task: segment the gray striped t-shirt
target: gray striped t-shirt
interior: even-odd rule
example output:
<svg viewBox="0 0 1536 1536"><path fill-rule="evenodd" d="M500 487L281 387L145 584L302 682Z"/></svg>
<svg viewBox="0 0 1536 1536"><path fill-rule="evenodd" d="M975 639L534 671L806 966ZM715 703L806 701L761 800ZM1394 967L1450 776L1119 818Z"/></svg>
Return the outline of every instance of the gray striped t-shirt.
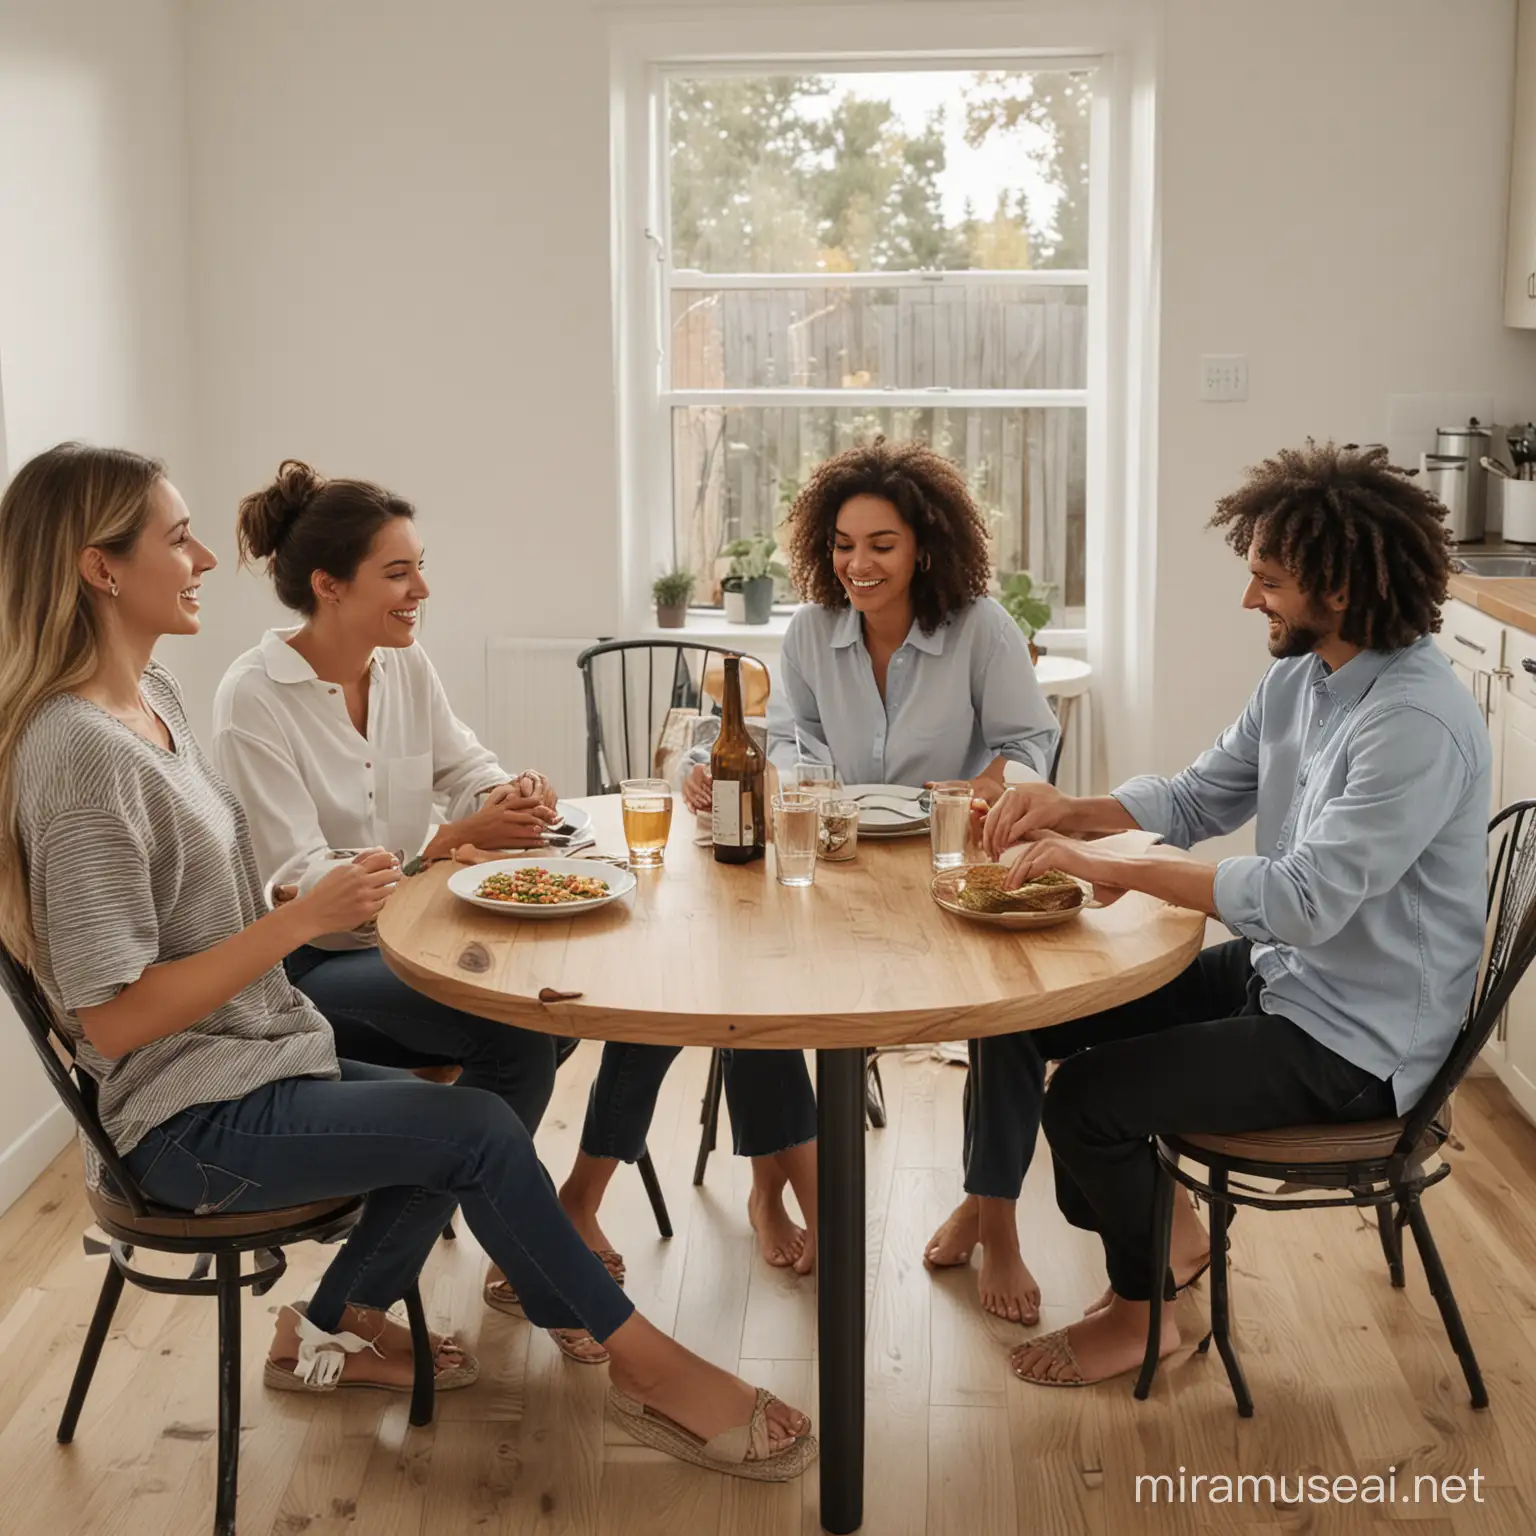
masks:
<svg viewBox="0 0 1536 1536"><path fill-rule="evenodd" d="M85 1041L76 1011L108 1002L152 965L206 951L251 924L266 911L244 811L203 754L188 727L177 685L165 669L152 661L141 679L144 696L172 733L173 752L152 744L97 706L72 694L59 695L41 707L19 741L13 778L37 947L36 978L77 1050L79 1062L99 1086L99 1111L105 1130L120 1152L130 1151L147 1132L192 1104L233 1100L279 1078L339 1076L333 1037L325 1019L276 965L193 1026L108 1061Z"/></svg>

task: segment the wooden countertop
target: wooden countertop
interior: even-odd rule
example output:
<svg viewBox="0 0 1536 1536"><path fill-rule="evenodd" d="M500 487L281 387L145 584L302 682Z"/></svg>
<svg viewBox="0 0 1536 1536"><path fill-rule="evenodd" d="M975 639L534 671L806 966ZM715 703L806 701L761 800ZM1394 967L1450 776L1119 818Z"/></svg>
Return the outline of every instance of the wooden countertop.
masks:
<svg viewBox="0 0 1536 1536"><path fill-rule="evenodd" d="M1480 578L1465 574L1452 573L1448 585L1449 595L1478 609L1499 621L1536 634L1536 578Z"/></svg>

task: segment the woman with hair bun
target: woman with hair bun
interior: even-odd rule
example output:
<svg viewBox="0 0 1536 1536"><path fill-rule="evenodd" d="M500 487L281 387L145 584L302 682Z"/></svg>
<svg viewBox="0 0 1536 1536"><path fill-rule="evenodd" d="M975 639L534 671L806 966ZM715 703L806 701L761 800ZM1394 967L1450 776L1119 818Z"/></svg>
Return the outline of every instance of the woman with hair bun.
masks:
<svg viewBox="0 0 1536 1536"><path fill-rule="evenodd" d="M439 858L465 843L493 850L534 844L557 817L554 788L540 772L509 774L456 716L416 635L428 590L412 504L376 484L352 479L327 479L299 460L285 460L272 483L242 499L236 532L242 561L264 560L280 600L303 620L296 627L272 630L230 666L216 695L212 749L216 765L247 808L261 876L281 898L309 891L337 862L336 855L380 847L408 857ZM461 1086L489 1089L506 1101L533 1135L552 1094L557 1064L575 1043L458 1011L410 989L384 964L371 927L319 936L286 960L289 977L331 1021L342 1057L410 1069L459 1066ZM606 1357L587 1336L561 1331L555 1340L572 1359L595 1364ZM497 1310L518 1311L521 1304L503 1276L493 1270L485 1285L485 1302ZM624 1272L616 1254L603 1256L618 1280Z"/></svg>
<svg viewBox="0 0 1536 1536"><path fill-rule="evenodd" d="M790 1481L817 1455L806 1415L693 1354L643 1318L563 1214L525 1126L501 1096L422 1082L402 1071L338 1058L331 1028L277 962L325 933L356 928L378 915L400 875L387 852L335 865L312 888L269 911L242 807L191 735L175 679L151 655L162 636L198 633L202 580L217 562L192 533L187 507L159 463L127 451L62 444L22 465L0 499L0 941L36 978L83 1074L94 1080L100 1124L142 1189L158 1204L182 1211L258 1212L340 1196L366 1196L361 1216L329 1263L309 1301L283 1306L262 1377L270 1389L318 1393L357 1388L409 1393L413 1377L411 1338L387 1311L409 1291L455 1205L488 1251L517 1278L536 1324L590 1329L611 1358L608 1410L637 1439L691 1463L758 1481ZM437 1389L472 1387L479 1364L449 1337L433 1345Z"/></svg>

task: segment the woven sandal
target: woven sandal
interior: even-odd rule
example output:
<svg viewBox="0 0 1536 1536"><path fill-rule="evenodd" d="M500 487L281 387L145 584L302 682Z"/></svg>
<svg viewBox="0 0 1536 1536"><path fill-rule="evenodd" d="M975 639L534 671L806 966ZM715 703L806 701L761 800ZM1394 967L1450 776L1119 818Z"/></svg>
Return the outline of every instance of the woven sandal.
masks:
<svg viewBox="0 0 1536 1536"><path fill-rule="evenodd" d="M1067 1330L1063 1328L1041 1336L1015 1349L1010 1355L1010 1369L1018 1379L1033 1384L1056 1387L1080 1387L1094 1384L1085 1378L1067 1334ZM1026 1353L1036 1353L1043 1349L1044 1353L1039 1357L1034 1371L1023 1371L1017 1363L1020 1356ZM1043 1375L1037 1372L1058 1367L1063 1374Z"/></svg>
<svg viewBox="0 0 1536 1536"><path fill-rule="evenodd" d="M706 1442L671 1419L627 1396L613 1386L607 1395L610 1414L633 1438L680 1460L744 1479L767 1482L789 1482L800 1476L818 1456L818 1444L809 1432L775 1454L768 1454L767 1406L776 1399L766 1389L758 1388L749 1422L724 1431Z"/></svg>
<svg viewBox="0 0 1536 1536"><path fill-rule="evenodd" d="M608 1363L610 1356L607 1350L584 1329L547 1329L548 1335L563 1354L574 1363L581 1365L599 1365ZM589 1352L580 1352L585 1346Z"/></svg>
<svg viewBox="0 0 1536 1536"><path fill-rule="evenodd" d="M482 1292L483 1300L488 1307L506 1314L520 1317L526 1315L520 1299L515 1289L505 1277L495 1280L487 1279ZM603 1264L610 1276L620 1287L624 1284L626 1273L623 1257L612 1249L592 1250Z"/></svg>
<svg viewBox="0 0 1536 1536"><path fill-rule="evenodd" d="M264 1384L273 1390L303 1392L329 1392L346 1389L368 1389L407 1394L414 1390L411 1382L398 1383L344 1376L347 1358L367 1350L382 1358L375 1339L366 1339L352 1332L326 1333L311 1323L305 1312L306 1303L300 1302L281 1310L294 1313L299 1341L297 1357L293 1362L268 1357L263 1370ZM435 1391L448 1391L469 1386L478 1378L479 1366L475 1358L457 1349L451 1337L433 1336L435 1362L445 1347L453 1347L461 1357L457 1365L437 1364L434 1376Z"/></svg>

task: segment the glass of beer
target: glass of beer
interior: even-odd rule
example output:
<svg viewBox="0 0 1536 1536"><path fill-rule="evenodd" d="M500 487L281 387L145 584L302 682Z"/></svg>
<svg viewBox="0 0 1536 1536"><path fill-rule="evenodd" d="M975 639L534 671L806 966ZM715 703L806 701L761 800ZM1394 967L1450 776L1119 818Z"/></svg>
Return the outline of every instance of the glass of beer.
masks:
<svg viewBox="0 0 1536 1536"><path fill-rule="evenodd" d="M668 781L655 779L624 780L620 785L622 818L631 867L652 867L661 865L670 829L672 810L672 791Z"/></svg>

